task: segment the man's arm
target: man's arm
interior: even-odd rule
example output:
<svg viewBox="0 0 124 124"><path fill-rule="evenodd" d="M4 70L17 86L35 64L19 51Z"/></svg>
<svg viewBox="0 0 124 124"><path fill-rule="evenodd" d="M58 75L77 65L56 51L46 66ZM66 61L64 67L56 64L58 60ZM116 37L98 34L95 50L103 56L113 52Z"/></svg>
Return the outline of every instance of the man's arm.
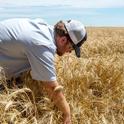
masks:
<svg viewBox="0 0 124 124"><path fill-rule="evenodd" d="M44 86L48 94L51 99L51 101L52 99L54 103L59 109L63 114L64 124L71 124L71 120L70 109L69 104L68 104L64 95L61 90L56 91L55 89L59 86L57 82L58 81L51 81L47 82L43 82L43 86Z"/></svg>

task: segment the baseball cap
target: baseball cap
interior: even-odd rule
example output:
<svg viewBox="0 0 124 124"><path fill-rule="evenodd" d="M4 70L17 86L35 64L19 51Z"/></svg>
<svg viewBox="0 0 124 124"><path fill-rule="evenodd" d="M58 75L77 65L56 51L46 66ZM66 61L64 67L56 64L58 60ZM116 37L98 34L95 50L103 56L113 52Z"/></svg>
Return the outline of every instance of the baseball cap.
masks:
<svg viewBox="0 0 124 124"><path fill-rule="evenodd" d="M84 26L80 21L74 20L68 20L70 21L66 21L64 22L66 30L67 30L69 36L72 41L73 47L75 51L76 56L79 57L80 57L80 49L81 45L85 42L87 38L87 34L86 30Z"/></svg>

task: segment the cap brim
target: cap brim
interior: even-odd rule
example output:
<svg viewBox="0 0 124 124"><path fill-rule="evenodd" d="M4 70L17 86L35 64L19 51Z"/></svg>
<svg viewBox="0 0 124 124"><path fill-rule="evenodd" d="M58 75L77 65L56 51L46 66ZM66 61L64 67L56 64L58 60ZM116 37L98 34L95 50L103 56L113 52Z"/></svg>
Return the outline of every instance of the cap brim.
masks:
<svg viewBox="0 0 124 124"><path fill-rule="evenodd" d="M79 47L76 45L74 45L74 47L75 53L78 58L80 58L80 47Z"/></svg>

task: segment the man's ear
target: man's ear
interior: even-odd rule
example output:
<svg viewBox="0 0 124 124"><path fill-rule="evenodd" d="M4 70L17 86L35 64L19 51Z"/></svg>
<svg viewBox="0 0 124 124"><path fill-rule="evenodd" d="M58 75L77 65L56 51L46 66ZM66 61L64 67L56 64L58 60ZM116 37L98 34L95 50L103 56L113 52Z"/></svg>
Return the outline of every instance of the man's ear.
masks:
<svg viewBox="0 0 124 124"><path fill-rule="evenodd" d="M66 36L62 36L60 42L60 43L62 46L66 44L67 42L67 37Z"/></svg>

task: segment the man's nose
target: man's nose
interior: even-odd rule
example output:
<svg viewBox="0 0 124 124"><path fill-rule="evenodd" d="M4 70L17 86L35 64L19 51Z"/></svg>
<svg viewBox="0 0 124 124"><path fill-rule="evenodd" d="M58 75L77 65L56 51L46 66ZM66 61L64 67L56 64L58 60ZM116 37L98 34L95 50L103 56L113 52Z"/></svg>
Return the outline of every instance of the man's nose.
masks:
<svg viewBox="0 0 124 124"><path fill-rule="evenodd" d="M70 49L69 48L68 53L71 53L72 51L72 49Z"/></svg>

